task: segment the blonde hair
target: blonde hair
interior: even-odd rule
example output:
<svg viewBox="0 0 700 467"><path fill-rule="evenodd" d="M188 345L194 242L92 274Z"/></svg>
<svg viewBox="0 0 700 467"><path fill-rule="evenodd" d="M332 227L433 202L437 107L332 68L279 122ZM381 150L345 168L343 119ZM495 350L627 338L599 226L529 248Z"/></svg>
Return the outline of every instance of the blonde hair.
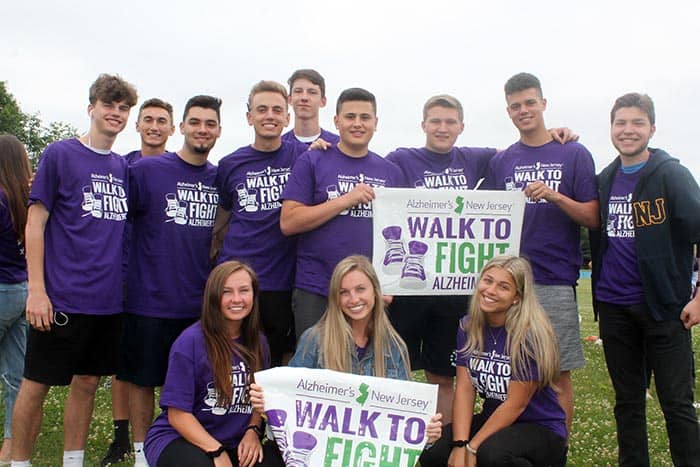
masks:
<svg viewBox="0 0 700 467"><path fill-rule="evenodd" d="M524 258L513 256L499 256L488 262L481 272L479 279L490 269L499 268L509 273L513 280L519 299L507 310L505 327L508 336L505 351L510 357L512 374L517 379L527 380L533 371L532 362L536 364L538 389L553 385L559 375L559 351L555 335L548 317L536 297L532 272L529 262ZM470 306L470 318L462 321L460 325L467 335L467 343L461 352L471 353L484 351L484 330L487 325L485 316L479 305L479 301L475 293Z"/></svg>
<svg viewBox="0 0 700 467"><path fill-rule="evenodd" d="M343 278L351 271L359 271L367 277L372 285L374 292L374 305L367 329L368 342L372 347L374 355L374 376L381 377L386 377L385 356L392 355L391 348L399 348L401 361L396 363L405 367L406 373L410 375L410 365L406 345L391 324L385 311L380 285L375 271L370 262L366 257L359 255L353 255L341 260L335 268L330 281L327 309L317 324L312 328L312 332L316 333L320 343L320 357L323 368L352 373L352 356L355 350L350 320L343 312L340 303L340 285Z"/></svg>

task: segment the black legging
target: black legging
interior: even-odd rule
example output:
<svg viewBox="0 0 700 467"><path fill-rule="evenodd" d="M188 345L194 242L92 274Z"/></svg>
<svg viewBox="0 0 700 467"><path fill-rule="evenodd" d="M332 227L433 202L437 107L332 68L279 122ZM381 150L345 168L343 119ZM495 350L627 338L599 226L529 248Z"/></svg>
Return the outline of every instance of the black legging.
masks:
<svg viewBox="0 0 700 467"><path fill-rule="evenodd" d="M206 454L203 450L192 444L182 438L178 438L166 446L157 461L157 467L180 467L184 466L193 467L214 467L214 462ZM255 466L274 467L284 467L284 462L275 443L268 441L263 446L263 461ZM236 449L227 450L227 451L234 467L238 467L239 463Z"/></svg>
<svg viewBox="0 0 700 467"><path fill-rule="evenodd" d="M566 453L566 440L544 426L530 423L516 423L495 433L482 442L477 451L477 465L481 467L504 466L528 467L557 465L561 463ZM452 424L448 424L443 430L442 436L431 449L424 452L419 459L422 467L446 467L451 450L449 444L452 439ZM470 433L475 434L488 419L481 414L476 414L473 418Z"/></svg>

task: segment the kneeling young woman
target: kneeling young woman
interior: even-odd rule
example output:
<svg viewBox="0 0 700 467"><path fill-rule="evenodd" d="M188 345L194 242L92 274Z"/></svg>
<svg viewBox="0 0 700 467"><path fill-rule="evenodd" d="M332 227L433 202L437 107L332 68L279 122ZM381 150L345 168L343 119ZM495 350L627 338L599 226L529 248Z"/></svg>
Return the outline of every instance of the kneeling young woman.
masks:
<svg viewBox="0 0 700 467"><path fill-rule="evenodd" d="M461 322L457 337L457 379L453 409L453 424L446 427L441 438L431 450L425 452L420 460L423 467L438 466L543 466L556 464L563 459L566 449L565 413L558 402L554 386L559 370L559 357L556 339L548 319L535 295L531 269L526 259L512 256L501 256L487 263L481 273L468 315ZM484 400L482 413L474 414L474 405L478 393Z"/></svg>
<svg viewBox="0 0 700 467"><path fill-rule="evenodd" d="M160 405L163 411L156 419L147 434L144 448L149 465L156 467L183 466L196 467L265 466L285 466L276 447L271 442L263 446L260 439L262 431L260 414L252 410L248 395L248 389L254 372L269 367L269 350L265 339L261 332L258 304L258 284L255 273L247 266L235 260L219 264L211 273L206 283L201 319L182 333L174 343L171 349L166 380L161 392Z"/></svg>

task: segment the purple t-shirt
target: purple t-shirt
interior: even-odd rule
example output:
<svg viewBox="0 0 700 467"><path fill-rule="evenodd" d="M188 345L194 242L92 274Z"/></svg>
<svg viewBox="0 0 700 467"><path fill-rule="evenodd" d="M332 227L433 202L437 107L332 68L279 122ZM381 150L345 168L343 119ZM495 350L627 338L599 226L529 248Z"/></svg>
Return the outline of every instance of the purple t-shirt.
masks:
<svg viewBox="0 0 700 467"><path fill-rule="evenodd" d="M296 256L296 236L288 237L282 234L279 223L281 204L281 194L299 155L307 150L307 146L297 142L283 143L278 150L270 152L259 151L250 146L246 146L223 158L219 163L216 184L220 194L220 207L232 213L228 229L218 261L221 262L232 259L239 259L250 265L258 275L261 290L270 291L287 291L292 289Z"/></svg>
<svg viewBox="0 0 700 467"><path fill-rule="evenodd" d="M123 254L122 263L123 281L126 282L128 275L128 263L129 245L131 241L131 236L132 224L128 216L124 229L123 242ZM129 166L142 158L142 154L140 150L136 150L124 155L124 156Z"/></svg>
<svg viewBox="0 0 700 467"><path fill-rule="evenodd" d="M339 136L326 130L321 127L321 133L319 137L330 144L335 145L339 142ZM306 142L300 141L294 134L293 129L282 135L282 142L296 142L304 144L308 147L312 142Z"/></svg>
<svg viewBox="0 0 700 467"><path fill-rule="evenodd" d="M307 152L300 156L294 168L283 193L283 199L296 201L308 206L316 205L338 197L350 191L359 183L364 183L374 187L399 187L402 178L398 167L372 152L361 158L355 158L345 155L335 146L325 151L316 150ZM370 202L342 212L332 219L315 229L299 235L295 287L320 295L327 295L329 281L333 270L337 263L348 255L359 254L372 258L372 203Z"/></svg>
<svg viewBox="0 0 700 467"><path fill-rule="evenodd" d="M208 433L228 449L235 449L241 440L250 421L253 410L248 397L248 390L252 376L250 368L236 356L232 355L231 377L233 392L232 403L227 407L221 407L216 404L217 395L211 366L200 321L182 331L171 347L166 378L161 391L160 404L162 411L149 429L144 444L144 449L148 464L155 467L162 452L174 439L182 438L180 433L169 424L167 409L172 407L192 414ZM269 352L265 338L261 335L264 357L264 368L269 368Z"/></svg>
<svg viewBox="0 0 700 467"><path fill-rule="evenodd" d="M608 216L605 227L608 239L608 246L602 260L600 277L596 286L596 300L619 305L633 305L645 302L642 282L637 263L635 239L634 219L632 211L632 194L640 175L641 171L627 174L620 168L615 175L611 189L608 204Z"/></svg>
<svg viewBox="0 0 700 467"><path fill-rule="evenodd" d="M426 148L399 148L385 157L400 168L404 177L404 186L410 188L453 189L465 190L474 188L480 179L485 177L489 162L496 153L496 149L485 148L453 147L449 153L443 154L433 152Z"/></svg>
<svg viewBox="0 0 700 467"><path fill-rule="evenodd" d="M122 311L121 263L122 259L122 238L127 212L127 163L123 157L114 153L100 154L86 147L76 138L53 143L46 148L40 160L29 198L29 204L41 202L49 212L49 218L45 228L45 247L44 262L46 290L55 311L96 315L116 314Z"/></svg>
<svg viewBox="0 0 700 467"><path fill-rule="evenodd" d="M137 161L143 158L143 156L141 150L137 150L129 152L125 155L124 156L124 157L127 161L128 165L132 165L133 164Z"/></svg>
<svg viewBox="0 0 700 467"><path fill-rule="evenodd" d="M484 399L483 412L489 418L500 404L507 399L507 393L510 380L517 381L538 381L536 363L531 362L530 367L531 371L528 377L517 379L515 375L511 375L510 357L505 350L507 339L507 333L505 327L486 327L484 331L484 348L482 352L469 354L464 351L467 341L467 336L461 325L457 333L457 348L456 365L467 369L473 386L478 394ZM541 425L549 429L562 438L566 438L565 414L558 401L556 392L549 385L543 389L535 392L525 409L515 422L530 423ZM464 317L462 323L465 323L468 317Z"/></svg>
<svg viewBox="0 0 700 467"><path fill-rule="evenodd" d="M129 210L133 223L127 284L127 312L144 316L164 318L197 318L200 313L204 286L210 270L209 254L216 208L219 197L215 187L216 167L209 163L199 166L192 165L184 161L175 153L166 153L160 156L138 160L129 170L130 175Z"/></svg>
<svg viewBox="0 0 700 467"><path fill-rule="evenodd" d="M582 144L571 142L563 145L553 141L538 147L531 147L519 142L493 157L490 163L487 178L481 188L501 190L524 190L528 184L539 180L544 182L552 189L578 202L587 202L597 198L594 163L590 153ZM580 227L558 207L543 200L536 203L527 198L524 216L520 250L520 254L528 258L531 263L536 283L546 285L574 285L577 281L582 259L580 247Z"/></svg>
<svg viewBox="0 0 700 467"><path fill-rule="evenodd" d="M0 187L0 284L14 284L23 282L27 280L26 262L24 252L24 245L19 239L14 229L12 219L9 202L8 198L4 190Z"/></svg>

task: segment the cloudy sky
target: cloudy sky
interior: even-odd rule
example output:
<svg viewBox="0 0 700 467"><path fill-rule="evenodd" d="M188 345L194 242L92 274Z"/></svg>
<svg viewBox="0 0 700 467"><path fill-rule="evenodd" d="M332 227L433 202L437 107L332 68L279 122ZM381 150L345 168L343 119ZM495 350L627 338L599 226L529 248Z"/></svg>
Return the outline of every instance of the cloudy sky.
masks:
<svg viewBox="0 0 700 467"><path fill-rule="evenodd" d="M178 123L185 102L191 95L206 93L222 97L222 136L211 154L213 162L252 140L252 132L245 122L245 101L250 87L261 78L284 82L295 68L317 68L327 79L329 106L322 110L322 126L332 129L333 103L341 90L355 86L367 88L378 97L379 127L370 148L383 155L398 146L420 146L425 141L420 129L422 103L431 95L450 92L464 103L467 125L458 145L506 147L517 139L517 133L506 115L502 87L506 79L519 71L529 71L540 77L549 108L545 114L547 126L569 126L579 134L601 169L615 154L609 140L609 110L615 98L628 91L646 92L654 99L657 111L657 132L651 145L665 148L700 176L700 162L696 143L700 117L700 38L697 25L699 2L598 1L476 1L310 0L257 2L200 0L192 2L148 1L95 2L65 0L60 2L5 1L0 39L0 76L26 112L39 112L43 121L64 120L84 131L89 125L86 109L88 87L100 72L117 73L137 86L141 98L160 97L174 104ZM121 154L140 147L133 112L128 126L113 148ZM183 142L177 131L167 148L177 150Z"/></svg>

